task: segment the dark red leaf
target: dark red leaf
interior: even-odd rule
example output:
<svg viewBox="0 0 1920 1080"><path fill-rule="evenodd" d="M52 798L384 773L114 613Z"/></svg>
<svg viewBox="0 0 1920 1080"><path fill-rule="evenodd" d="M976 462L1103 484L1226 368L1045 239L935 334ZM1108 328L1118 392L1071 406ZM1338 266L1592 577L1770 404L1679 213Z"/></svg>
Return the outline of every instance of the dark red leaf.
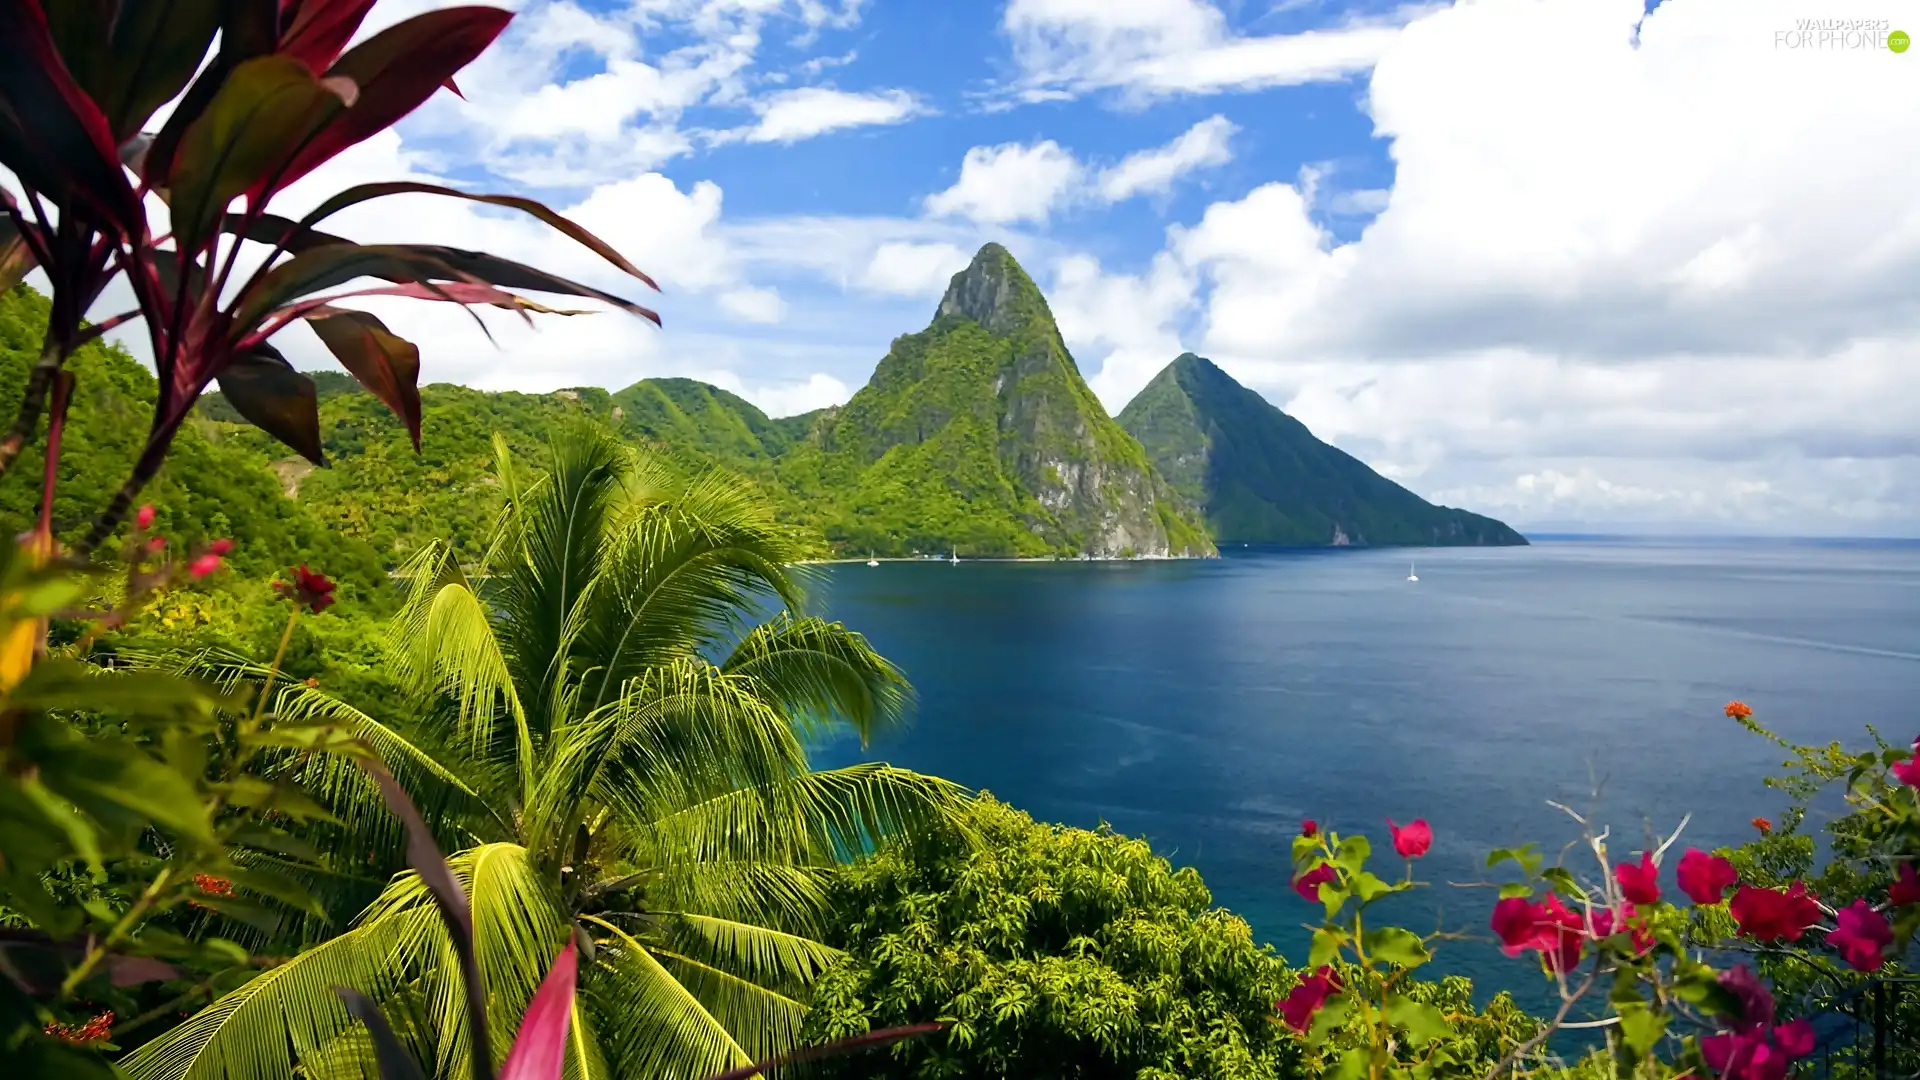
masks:
<svg viewBox="0 0 1920 1080"><path fill-rule="evenodd" d="M338 211L369 200L405 193L433 194L516 209L533 216L598 254L616 267L658 290L657 284L609 245L581 226L537 201L517 196L470 193L439 185L416 182L399 181L358 185L343 191L328 199L303 218L301 224L309 227Z"/></svg>
<svg viewBox="0 0 1920 1080"><path fill-rule="evenodd" d="M472 61L492 43L512 18L512 12L486 7L454 7L425 13L382 31L347 52L326 74L350 79L359 90L356 101L305 148L279 179L277 187L284 187L342 151L387 128L417 108L449 78Z"/></svg>
<svg viewBox="0 0 1920 1080"><path fill-rule="evenodd" d="M117 144L136 134L159 106L179 95L206 57L220 24L220 5L199 0L59 0L49 12L54 38L74 78L101 107Z"/></svg>
<svg viewBox="0 0 1920 1080"><path fill-rule="evenodd" d="M171 187L171 172L182 137L218 94L228 76L244 61L272 53L278 40L279 0L218 0L221 13L219 54L194 79L153 141L140 174L152 188L165 189Z"/></svg>
<svg viewBox="0 0 1920 1080"><path fill-rule="evenodd" d="M913 1025L882 1029L819 1046L806 1048L758 1063L711 1076L706 1080L746 1080L780 1066L806 1061L838 1056L871 1049L942 1030L947 1025L937 1021Z"/></svg>
<svg viewBox="0 0 1920 1080"><path fill-rule="evenodd" d="M38 0L8 0L0 4L0 162L13 171L26 186L45 194L57 204L118 235L132 234L145 222L142 211L118 159L116 147L106 117L69 74L55 47Z"/></svg>
<svg viewBox="0 0 1920 1080"><path fill-rule="evenodd" d="M255 242L278 247L284 251L295 254L320 246L352 243L344 238L305 227L299 222L275 214L263 213L250 215L229 213L223 223L224 231Z"/></svg>
<svg viewBox="0 0 1920 1080"><path fill-rule="evenodd" d="M227 399L245 419L317 465L326 465L320 437L317 407L317 391L311 379L295 370L276 349L263 344L234 356L218 376L219 387Z"/></svg>
<svg viewBox="0 0 1920 1080"><path fill-rule="evenodd" d="M381 1080L422 1080L422 1074L417 1062L407 1053L384 1015L372 1000L358 990L336 986L334 991L342 1000L349 1013L367 1027L374 1046L376 1060Z"/></svg>
<svg viewBox="0 0 1920 1080"><path fill-rule="evenodd" d="M373 5L375 0L296 0L282 7L283 28L277 52L300 60L317 74L325 73L337 60Z"/></svg>
<svg viewBox="0 0 1920 1080"><path fill-rule="evenodd" d="M568 1029L576 995L578 960L576 945L570 940L553 963L524 1014L518 1033L499 1074L499 1080L563 1080Z"/></svg>
<svg viewBox="0 0 1920 1080"><path fill-rule="evenodd" d="M418 389L419 348L392 333L378 318L367 312L337 310L309 317L309 324L325 345L354 378L392 409L406 424L416 453L420 450L421 405Z"/></svg>
<svg viewBox="0 0 1920 1080"><path fill-rule="evenodd" d="M287 303L362 277L377 277L395 281L460 280L460 274L430 254L397 245L363 245L346 243L321 245L303 252L267 271L251 284L233 315L232 332L237 340L257 329L266 318Z"/></svg>
<svg viewBox="0 0 1920 1080"><path fill-rule="evenodd" d="M276 173L320 129L346 109L344 103L296 59L262 55L238 65L201 116L186 130L171 170L169 206L177 244L185 251L197 250L234 199Z"/></svg>
<svg viewBox="0 0 1920 1080"><path fill-rule="evenodd" d="M435 245L393 245L416 255L450 267L461 276L481 280L505 289L529 290L592 298L647 319L658 325L661 321L655 312L618 296L526 265L486 253Z"/></svg>

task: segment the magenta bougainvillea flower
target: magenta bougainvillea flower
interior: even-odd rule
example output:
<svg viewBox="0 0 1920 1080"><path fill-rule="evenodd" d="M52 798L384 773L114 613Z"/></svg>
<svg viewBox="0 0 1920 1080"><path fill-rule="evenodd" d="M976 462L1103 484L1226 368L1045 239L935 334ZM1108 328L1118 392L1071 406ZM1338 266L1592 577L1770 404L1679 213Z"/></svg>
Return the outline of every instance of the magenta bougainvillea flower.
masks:
<svg viewBox="0 0 1920 1080"><path fill-rule="evenodd" d="M290 582L274 582L274 588L284 597L316 614L323 611L333 603L335 584L323 574L312 571L304 564L290 571L294 580Z"/></svg>
<svg viewBox="0 0 1920 1080"><path fill-rule="evenodd" d="M1392 819L1387 819L1396 852L1404 858L1416 858L1425 854L1430 848L1432 841L1432 831L1425 819L1416 819L1404 827L1396 825Z"/></svg>
<svg viewBox="0 0 1920 1080"><path fill-rule="evenodd" d="M1676 877L1680 887L1696 905L1705 905L1719 902L1727 889L1737 883L1737 874L1729 860L1697 848L1690 848L1682 857L1678 865Z"/></svg>
<svg viewBox="0 0 1920 1080"><path fill-rule="evenodd" d="M1910 787L1920 788L1920 738L1916 738L1912 746L1912 756L1891 766L1890 774L1901 783Z"/></svg>
<svg viewBox="0 0 1920 1080"><path fill-rule="evenodd" d="M1329 864L1322 864L1297 877L1292 884L1296 891L1310 902L1317 902L1319 898L1319 888L1321 884L1338 880L1338 871Z"/></svg>
<svg viewBox="0 0 1920 1080"><path fill-rule="evenodd" d="M1317 835L1318 831L1317 823L1312 819L1307 819L1302 822L1300 835L1304 837L1311 838Z"/></svg>
<svg viewBox="0 0 1920 1080"><path fill-rule="evenodd" d="M1850 967L1863 972L1875 972L1883 965L1886 949L1892 944L1894 936L1888 920L1863 899L1856 899L1852 904L1836 913L1836 928L1827 934L1827 943L1836 950Z"/></svg>
<svg viewBox="0 0 1920 1080"><path fill-rule="evenodd" d="M1700 1047L1707 1064L1724 1080L1784 1080L1792 1060L1810 1055L1814 1047L1814 1031L1806 1019L1774 1026L1775 1004L1770 990L1743 964L1720 974L1718 981L1739 1003L1739 1015L1729 1018L1730 1029L1701 1039Z"/></svg>
<svg viewBox="0 0 1920 1080"><path fill-rule="evenodd" d="M140 507L136 514L135 522L137 530L144 531L151 528L156 516L156 508L151 504L145 504Z"/></svg>
<svg viewBox="0 0 1920 1080"><path fill-rule="evenodd" d="M1646 906L1658 903L1660 896L1658 880L1659 873L1651 852L1643 853L1639 864L1621 863L1615 867L1615 876L1627 901L1637 906Z"/></svg>
<svg viewBox="0 0 1920 1080"><path fill-rule="evenodd" d="M1655 940L1651 931L1643 921L1637 920L1629 913L1603 909L1592 913L1592 937L1597 940L1609 937L1623 929L1629 930L1631 942L1636 955L1644 954L1653 947Z"/></svg>
<svg viewBox="0 0 1920 1080"><path fill-rule="evenodd" d="M1336 972L1330 966L1322 966L1314 974L1306 976L1284 999L1276 1004L1284 1022L1295 1031L1305 1033L1311 1025L1313 1017L1331 996L1342 992L1343 986Z"/></svg>
<svg viewBox="0 0 1920 1080"><path fill-rule="evenodd" d="M1760 941L1798 941L1806 929L1820 922L1822 912L1815 900L1807 894L1805 883L1797 880L1785 891L1742 885L1729 903L1729 911L1742 933Z"/></svg>
<svg viewBox="0 0 1920 1080"><path fill-rule="evenodd" d="M1899 865L1896 875L1896 879L1889 891L1889 903L1898 906L1902 906L1920 903L1920 872L1916 872L1916 863L1911 860L1903 860Z"/></svg>
<svg viewBox="0 0 1920 1080"><path fill-rule="evenodd" d="M1496 902L1490 924L1507 955L1516 956L1525 951L1539 951L1550 969L1562 972L1570 971L1579 963L1590 928L1582 916L1566 908L1557 895L1549 894L1544 903L1535 904L1523 897L1510 897Z"/></svg>

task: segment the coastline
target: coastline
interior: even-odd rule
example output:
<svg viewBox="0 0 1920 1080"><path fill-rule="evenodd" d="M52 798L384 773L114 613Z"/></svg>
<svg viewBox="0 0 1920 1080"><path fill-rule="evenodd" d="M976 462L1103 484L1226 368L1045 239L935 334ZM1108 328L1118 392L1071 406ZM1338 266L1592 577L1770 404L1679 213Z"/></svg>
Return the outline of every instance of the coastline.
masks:
<svg viewBox="0 0 1920 1080"><path fill-rule="evenodd" d="M1055 557L981 556L962 558L958 562L1029 563L1130 562L1148 562L1202 560L1219 556L1138 556L1130 558L1112 557ZM825 565L878 563L915 563L944 564L954 561L947 557L889 557L873 556L869 558L848 557L802 560L792 565Z"/></svg>

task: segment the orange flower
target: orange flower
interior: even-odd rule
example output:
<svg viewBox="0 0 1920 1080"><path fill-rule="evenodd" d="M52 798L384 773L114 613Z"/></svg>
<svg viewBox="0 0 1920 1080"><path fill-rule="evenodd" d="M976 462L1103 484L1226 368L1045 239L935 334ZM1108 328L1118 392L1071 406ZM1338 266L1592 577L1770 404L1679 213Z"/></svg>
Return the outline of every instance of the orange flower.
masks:
<svg viewBox="0 0 1920 1080"><path fill-rule="evenodd" d="M196 887L203 893L213 896L228 896L232 894L233 885L229 879L203 873L196 873L193 880Z"/></svg>
<svg viewBox="0 0 1920 1080"><path fill-rule="evenodd" d="M43 1030L46 1035L73 1044L84 1044L104 1041L110 1036L115 1014L110 1009L93 1017L78 1027L54 1022L47 1024Z"/></svg>
<svg viewBox="0 0 1920 1080"><path fill-rule="evenodd" d="M1741 719L1753 716L1753 710L1746 704L1736 700L1728 703L1725 707L1725 715L1730 718Z"/></svg>
<svg viewBox="0 0 1920 1080"><path fill-rule="evenodd" d="M305 680L305 686L309 688L318 688L320 684L316 677L310 677Z"/></svg>
<svg viewBox="0 0 1920 1080"><path fill-rule="evenodd" d="M1751 824L1760 832L1764 835L1770 834L1772 830L1772 824L1767 818L1758 816L1751 819Z"/></svg>

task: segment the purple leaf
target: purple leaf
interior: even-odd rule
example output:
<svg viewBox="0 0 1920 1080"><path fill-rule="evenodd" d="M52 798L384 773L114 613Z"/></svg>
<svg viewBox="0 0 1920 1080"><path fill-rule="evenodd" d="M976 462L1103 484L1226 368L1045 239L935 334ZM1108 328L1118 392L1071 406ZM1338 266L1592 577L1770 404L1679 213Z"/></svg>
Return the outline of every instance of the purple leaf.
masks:
<svg viewBox="0 0 1920 1080"><path fill-rule="evenodd" d="M567 1034L575 997L578 963L575 943L570 940L557 957L528 1007L517 1036L502 1068L499 1080L562 1080Z"/></svg>

